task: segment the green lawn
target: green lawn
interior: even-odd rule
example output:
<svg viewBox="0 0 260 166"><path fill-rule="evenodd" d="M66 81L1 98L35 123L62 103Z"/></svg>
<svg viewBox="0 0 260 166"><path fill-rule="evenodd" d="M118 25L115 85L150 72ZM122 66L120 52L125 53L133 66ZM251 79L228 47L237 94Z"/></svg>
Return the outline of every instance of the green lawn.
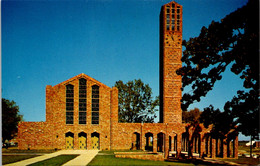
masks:
<svg viewBox="0 0 260 166"><path fill-rule="evenodd" d="M189 164L174 162L157 161L145 160L133 159L119 158L115 158L114 155L98 155L87 165L89 166L106 165L120 166L125 165L123 166L146 165L155 165L159 166L170 165L192 165L194 164Z"/></svg>
<svg viewBox="0 0 260 166"><path fill-rule="evenodd" d="M155 165L160 166L169 165L192 165L194 164L190 164L175 162L157 161L145 160L135 159L117 158L113 155L114 151L100 151L98 155L87 165L89 166L106 165L120 166L122 165L126 166L143 165Z"/></svg>
<svg viewBox="0 0 260 166"><path fill-rule="evenodd" d="M38 162L28 165L31 166L58 166L62 165L67 162L73 159L79 155L59 155L59 156L48 159Z"/></svg>
<svg viewBox="0 0 260 166"><path fill-rule="evenodd" d="M7 164L16 162L27 159L39 156L40 155L2 155L2 164Z"/></svg>

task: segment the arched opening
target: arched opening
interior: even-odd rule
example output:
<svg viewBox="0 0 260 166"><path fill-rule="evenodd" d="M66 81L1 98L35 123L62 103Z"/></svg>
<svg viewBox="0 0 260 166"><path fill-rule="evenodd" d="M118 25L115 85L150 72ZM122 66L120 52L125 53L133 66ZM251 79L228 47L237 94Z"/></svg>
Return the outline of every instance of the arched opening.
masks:
<svg viewBox="0 0 260 166"><path fill-rule="evenodd" d="M157 134L157 151L159 152L163 152L164 150L164 135L165 137L164 133L161 132Z"/></svg>
<svg viewBox="0 0 260 166"><path fill-rule="evenodd" d="M74 134L72 132L68 132L65 134L66 148L67 149L73 149L74 147Z"/></svg>
<svg viewBox="0 0 260 166"><path fill-rule="evenodd" d="M201 144L200 134L195 134L193 137L192 142L193 140L193 156L198 157L199 157L200 153L201 148L200 150Z"/></svg>
<svg viewBox="0 0 260 166"><path fill-rule="evenodd" d="M223 157L223 139L221 138L217 138L216 141L216 157Z"/></svg>
<svg viewBox="0 0 260 166"><path fill-rule="evenodd" d="M99 141L100 137L100 134L96 132L95 132L91 134L91 145L92 149L96 149L94 150L100 149L100 139Z"/></svg>
<svg viewBox="0 0 260 166"><path fill-rule="evenodd" d="M231 140L230 143L230 157L235 158L235 138Z"/></svg>
<svg viewBox="0 0 260 166"><path fill-rule="evenodd" d="M169 151L172 151L172 138L173 137L169 136Z"/></svg>
<svg viewBox="0 0 260 166"><path fill-rule="evenodd" d="M145 150L149 151L153 151L153 134L149 132L150 133L146 133L145 135L146 139L146 143Z"/></svg>
<svg viewBox="0 0 260 166"><path fill-rule="evenodd" d="M209 134L205 134L204 138L205 142L205 156L210 157L211 155L211 138Z"/></svg>
<svg viewBox="0 0 260 166"><path fill-rule="evenodd" d="M182 146L181 151L186 152L188 152L189 144L189 134L185 132L185 133L182 134L182 145L181 143Z"/></svg>
<svg viewBox="0 0 260 166"><path fill-rule="evenodd" d="M79 148L80 149L87 149L87 134L83 132L81 132L78 134Z"/></svg>
<svg viewBox="0 0 260 166"><path fill-rule="evenodd" d="M140 148L140 134L136 132L133 133L132 142L132 148L131 149L135 150L139 150Z"/></svg>

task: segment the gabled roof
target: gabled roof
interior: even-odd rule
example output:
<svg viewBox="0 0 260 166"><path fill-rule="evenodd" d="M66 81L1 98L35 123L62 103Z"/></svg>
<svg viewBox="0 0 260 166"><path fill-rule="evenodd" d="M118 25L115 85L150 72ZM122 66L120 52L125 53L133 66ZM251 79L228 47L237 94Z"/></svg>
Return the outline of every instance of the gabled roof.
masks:
<svg viewBox="0 0 260 166"><path fill-rule="evenodd" d="M162 6L164 6L169 5L174 3L175 4L180 5L178 6L183 6L174 1L172 1L168 3Z"/></svg>
<svg viewBox="0 0 260 166"><path fill-rule="evenodd" d="M83 73L80 74L71 78L56 85L53 87L60 85L64 85L68 84L76 79L85 78L87 80L93 81L94 82L100 86L104 86L108 88L110 88L110 87L102 83L87 75Z"/></svg>

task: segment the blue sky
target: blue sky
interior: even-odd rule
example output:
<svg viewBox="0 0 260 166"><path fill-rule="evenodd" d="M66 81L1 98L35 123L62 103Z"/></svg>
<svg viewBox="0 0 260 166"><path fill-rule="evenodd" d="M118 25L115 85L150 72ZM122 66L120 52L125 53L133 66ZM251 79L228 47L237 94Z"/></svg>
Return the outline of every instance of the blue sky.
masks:
<svg viewBox="0 0 260 166"><path fill-rule="evenodd" d="M62 0L14 1L2 1L2 97L10 100L14 100L20 107L20 113L23 114L26 121L45 121L45 89L46 85L55 85L72 77L81 73L86 74L111 87L119 80L126 82L130 80L141 78L144 82L149 84L153 90L154 96L159 95L159 15L161 6L169 2L165 0L92 0L60 1ZM175 1L183 6L183 39L187 40L191 37L195 37L199 35L202 26L208 26L212 20L218 21L226 15L247 3L247 0L177 0ZM231 72L227 72L223 75L223 79L215 85L214 90L209 93L201 102L193 104L189 109L196 107L202 109L212 103L217 108L222 109L226 101L231 99L238 89L242 89L242 83L240 79Z"/></svg>

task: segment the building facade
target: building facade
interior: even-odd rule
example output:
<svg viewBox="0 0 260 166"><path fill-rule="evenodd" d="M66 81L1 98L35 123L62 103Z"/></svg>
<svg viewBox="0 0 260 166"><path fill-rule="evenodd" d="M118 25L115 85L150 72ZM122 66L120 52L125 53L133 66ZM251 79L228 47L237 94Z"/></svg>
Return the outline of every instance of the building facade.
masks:
<svg viewBox="0 0 260 166"><path fill-rule="evenodd" d="M57 85L53 86L48 85L46 88L46 122L20 122L18 128L18 145L19 149L98 149L102 150L119 149L140 149L148 151L159 152L163 153L166 159L171 152L177 156L187 153L190 148L201 157L206 156L214 158L217 157L237 157L237 150L238 142L236 132L231 132L230 137L226 139L215 138L211 137L211 128L205 128L201 124L202 132L194 134L193 127L188 124L182 123L181 96L182 98L181 85L181 76L176 75L176 70L182 66L181 60L182 52L182 6L175 2L171 2L162 6L160 16L160 95L161 99L160 112L160 123L118 123L118 91L116 87L111 88L92 78L84 74L80 74ZM191 148L189 142L193 142Z"/></svg>

